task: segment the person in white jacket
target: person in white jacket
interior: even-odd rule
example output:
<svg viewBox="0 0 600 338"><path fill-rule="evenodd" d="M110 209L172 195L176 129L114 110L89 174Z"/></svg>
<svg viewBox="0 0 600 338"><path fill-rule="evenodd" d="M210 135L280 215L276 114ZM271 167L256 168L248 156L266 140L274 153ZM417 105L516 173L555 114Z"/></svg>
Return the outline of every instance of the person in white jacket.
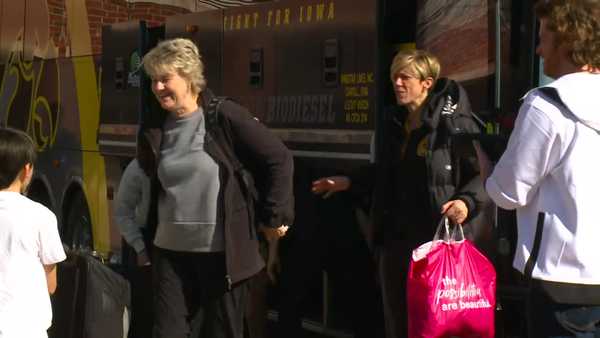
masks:
<svg viewBox="0 0 600 338"><path fill-rule="evenodd" d="M536 52L544 61L544 73L557 80L544 87L534 89L526 94L506 149L485 184L486 191L500 208L517 210L518 236L513 266L524 274L530 281L531 289L528 295L528 309L527 314L529 337L592 336L600 334L596 324L600 323L600 211L598 200L600 193L600 84L600 0L548 0L537 2L536 13L540 21L539 43ZM483 176L490 172L491 165L484 152L476 145Z"/></svg>

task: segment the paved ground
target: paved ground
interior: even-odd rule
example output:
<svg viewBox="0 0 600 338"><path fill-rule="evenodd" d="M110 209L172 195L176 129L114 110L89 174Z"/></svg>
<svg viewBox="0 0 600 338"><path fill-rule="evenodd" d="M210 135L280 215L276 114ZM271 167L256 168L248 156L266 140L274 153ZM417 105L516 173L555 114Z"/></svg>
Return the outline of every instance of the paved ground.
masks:
<svg viewBox="0 0 600 338"><path fill-rule="evenodd" d="M318 324L304 321L303 325L305 328L302 338L353 338L352 333L333 330L325 330L325 332L321 331L324 330ZM267 338L288 338L286 337L274 337L274 330L275 322L269 320L269 328L268 328L270 336Z"/></svg>

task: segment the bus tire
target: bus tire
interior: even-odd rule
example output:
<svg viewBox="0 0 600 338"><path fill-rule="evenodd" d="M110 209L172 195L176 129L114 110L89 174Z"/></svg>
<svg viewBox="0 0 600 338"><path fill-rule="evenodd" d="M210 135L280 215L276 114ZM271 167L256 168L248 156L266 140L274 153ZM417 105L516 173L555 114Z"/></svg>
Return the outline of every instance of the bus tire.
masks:
<svg viewBox="0 0 600 338"><path fill-rule="evenodd" d="M93 251L93 239L90 212L84 195L81 190L76 190L73 195L67 208L67 212L64 223L63 232L63 243L67 245L72 250L82 250L88 252Z"/></svg>

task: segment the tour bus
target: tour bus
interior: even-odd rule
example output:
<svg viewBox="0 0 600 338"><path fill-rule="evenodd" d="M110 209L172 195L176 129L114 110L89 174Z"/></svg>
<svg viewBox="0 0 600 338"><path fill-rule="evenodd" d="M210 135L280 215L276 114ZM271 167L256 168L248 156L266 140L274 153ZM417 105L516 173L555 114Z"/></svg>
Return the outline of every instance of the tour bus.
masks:
<svg viewBox="0 0 600 338"><path fill-rule="evenodd" d="M537 28L532 8L534 1L482 0L435 1L361 0L204 1L25 0L20 1L0 0L0 118L1 124L25 130L34 140L39 152L35 175L28 194L56 212L63 242L72 248L92 251L116 264L121 260L121 237L110 213L123 169L135 153L136 135L140 124L155 125L163 113L156 103L139 63L145 52L163 38L186 37L196 41L202 54L209 88L244 105L285 142L295 156L296 219L282 254L293 252L295 243L315 243L307 249L307 265L318 272L309 280L304 327L332 336L352 336L355 318L344 314L362 305L348 300L364 291L358 287L375 281L357 278L373 271L368 236L355 218L356 203L343 194L326 200L310 194L310 182L318 177L345 173L376 160L373 151L382 112L395 102L388 68L395 51L407 48L425 48L440 57L443 75L457 80L467 89L474 111L487 133L508 135L517 112L520 96L544 81L539 60L534 53ZM514 219L510 213L492 210L486 227L471 229L471 237L494 262L498 272L498 320L512 323L498 326L498 336L520 336L522 328L519 313L524 289L510 267L514 243Z"/></svg>

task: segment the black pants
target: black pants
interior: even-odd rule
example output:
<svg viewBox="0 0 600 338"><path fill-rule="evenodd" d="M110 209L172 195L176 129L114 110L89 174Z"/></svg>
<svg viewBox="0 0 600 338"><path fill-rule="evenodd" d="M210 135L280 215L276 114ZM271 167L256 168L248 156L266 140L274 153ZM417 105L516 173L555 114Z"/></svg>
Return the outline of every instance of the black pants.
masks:
<svg viewBox="0 0 600 338"><path fill-rule="evenodd" d="M600 306L595 305L577 304L565 304L557 303L551 299L537 286L533 286L528 294L527 305L528 338L535 338L562 337L596 337L600 336Z"/></svg>
<svg viewBox="0 0 600 338"><path fill-rule="evenodd" d="M381 247L377 247L378 272L382 291L383 309L385 321L386 338L403 338L408 336L408 320L406 291L408 271L413 248L414 249L423 242L416 240L386 239Z"/></svg>
<svg viewBox="0 0 600 338"><path fill-rule="evenodd" d="M373 270L372 263L367 260L371 257L361 257L351 249L344 250L340 249L336 252L316 248L314 243L301 243L294 243L287 257L283 258L282 269L279 286L279 320L276 338L295 338L304 337L301 325L301 319L306 315L307 299L310 293L310 288L315 282L320 283L323 270L327 271L332 288L336 293L333 302L334 311L349 323L355 338L374 338L383 336L382 327L381 306Z"/></svg>
<svg viewBox="0 0 600 338"><path fill-rule="evenodd" d="M152 336L154 312L153 311L153 301L152 266L137 266L137 255L134 249L123 240L122 242L123 264L125 268L124 273L131 285L131 321L128 338L147 338ZM145 240L147 253L151 254L153 244L149 241Z"/></svg>
<svg viewBox="0 0 600 338"><path fill-rule="evenodd" d="M128 338L146 338L152 336L153 318L152 275L152 266L145 266L143 267L131 267L128 271L127 276L131 286L131 291L132 309L130 330Z"/></svg>
<svg viewBox="0 0 600 338"><path fill-rule="evenodd" d="M236 283L229 291L226 279L225 257L223 253L188 253L176 252L157 248L153 257L155 300L154 338L243 338L243 318L249 286L244 282Z"/></svg>

